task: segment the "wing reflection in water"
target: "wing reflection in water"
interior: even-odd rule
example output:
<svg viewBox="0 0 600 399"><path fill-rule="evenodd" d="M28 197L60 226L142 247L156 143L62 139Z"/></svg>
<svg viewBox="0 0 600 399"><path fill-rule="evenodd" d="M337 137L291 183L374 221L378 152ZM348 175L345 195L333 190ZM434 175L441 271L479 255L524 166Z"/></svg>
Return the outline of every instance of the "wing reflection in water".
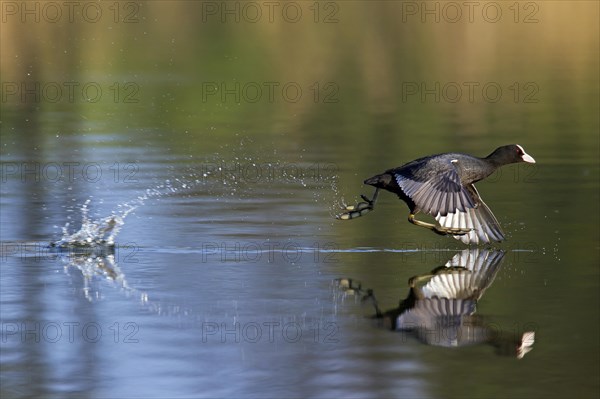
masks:
<svg viewBox="0 0 600 399"><path fill-rule="evenodd" d="M535 333L531 330L516 336L500 331L496 325L485 322L481 316L475 315L477 302L492 283L501 265L504 255L503 251L480 249L466 249L456 255L444 265L433 270L429 273L412 277L409 281L409 292L406 298L395 308L381 313L372 289L363 291L360 283L349 279L336 279L337 289L341 292L361 293L363 301L370 300L375 307L376 317L383 320L387 326L396 331L409 332L428 345L450 347L456 347L484 343L494 346L499 354L514 356L520 359L531 350L535 339Z"/></svg>

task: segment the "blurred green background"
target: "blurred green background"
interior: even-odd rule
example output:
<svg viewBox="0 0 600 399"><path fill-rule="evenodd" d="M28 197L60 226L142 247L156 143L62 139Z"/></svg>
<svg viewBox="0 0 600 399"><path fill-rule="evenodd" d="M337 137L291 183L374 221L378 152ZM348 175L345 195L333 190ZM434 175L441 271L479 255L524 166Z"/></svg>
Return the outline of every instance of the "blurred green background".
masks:
<svg viewBox="0 0 600 399"><path fill-rule="evenodd" d="M294 7L284 7L287 3L225 2L107 2L97 8L78 6L70 23L66 7L58 7L63 14L55 24L54 9L36 1L30 5L30 15L19 2L3 2L2 53L3 108L26 108L32 111L67 110L78 115L79 129L104 129L110 123L122 130L147 127L168 129L172 144L197 149L205 137L224 137L238 133L265 136L284 133L299 145L319 137L336 142L343 139L367 150L378 150L383 138L387 149L426 153L430 147L448 147L460 140L468 147L470 138L502 136L512 139L541 142L557 150L590 148L598 130L598 5L588 1L516 2L479 2L471 8L454 2L292 2ZM9 82L32 85L38 81L49 93L37 104L32 94L21 100L22 89L13 95ZM82 94L87 83L97 83L103 92L95 103L86 103L85 94L94 99L94 87ZM239 83L238 94L212 94L213 84L234 90ZM78 82L74 101L69 101L65 82ZM65 90L56 102L47 101L53 94L52 81ZM293 83L288 96L281 91L286 83ZM272 102L266 82L274 82ZM295 103L295 86L303 91ZM257 98L256 86L261 88L261 97Z"/></svg>

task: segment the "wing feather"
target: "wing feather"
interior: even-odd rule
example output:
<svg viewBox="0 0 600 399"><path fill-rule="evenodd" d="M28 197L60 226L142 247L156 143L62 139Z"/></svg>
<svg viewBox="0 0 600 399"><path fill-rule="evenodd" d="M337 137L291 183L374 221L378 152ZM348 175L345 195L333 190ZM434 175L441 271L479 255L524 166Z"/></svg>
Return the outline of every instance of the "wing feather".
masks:
<svg viewBox="0 0 600 399"><path fill-rule="evenodd" d="M415 204L418 210L435 217L439 212L442 216L457 209L464 211L475 206L470 194L462 185L458 172L454 164L449 161L444 163L435 163L435 170L424 174L420 174L419 169L427 166L426 160L421 162L390 171L394 176L398 185L402 190Z"/></svg>
<svg viewBox="0 0 600 399"><path fill-rule="evenodd" d="M499 223L489 208L481 198L473 184L467 186L467 190L476 205L472 208L468 208L464 211L456 210L447 214L444 218L440 217L435 218L441 226L448 227L454 227L469 228L473 229L469 233L462 235L454 235L453 237L467 244L489 243L495 241L502 241L505 237L500 227Z"/></svg>
<svg viewBox="0 0 600 399"><path fill-rule="evenodd" d="M472 228L469 233L462 235L454 235L455 238L467 244L489 243L493 241L502 241L505 237L496 218L481 198L475 187L471 184L463 186L456 164L450 160L430 159L421 159L387 172L392 174L401 190L415 205L415 212L421 211L434 217L441 226L457 228Z"/></svg>

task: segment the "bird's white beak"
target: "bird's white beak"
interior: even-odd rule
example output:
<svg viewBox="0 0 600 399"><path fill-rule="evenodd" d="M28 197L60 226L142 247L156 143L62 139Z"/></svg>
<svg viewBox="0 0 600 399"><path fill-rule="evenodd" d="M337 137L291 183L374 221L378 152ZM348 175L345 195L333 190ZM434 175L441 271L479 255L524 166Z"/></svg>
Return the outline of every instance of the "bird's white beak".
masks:
<svg viewBox="0 0 600 399"><path fill-rule="evenodd" d="M523 153L522 158L523 161L529 163L536 163L535 159L526 153Z"/></svg>
<svg viewBox="0 0 600 399"><path fill-rule="evenodd" d="M528 154L524 151L523 147L517 144L517 145L523 153L523 154L521 157L524 162L531 163L536 163L535 159Z"/></svg>

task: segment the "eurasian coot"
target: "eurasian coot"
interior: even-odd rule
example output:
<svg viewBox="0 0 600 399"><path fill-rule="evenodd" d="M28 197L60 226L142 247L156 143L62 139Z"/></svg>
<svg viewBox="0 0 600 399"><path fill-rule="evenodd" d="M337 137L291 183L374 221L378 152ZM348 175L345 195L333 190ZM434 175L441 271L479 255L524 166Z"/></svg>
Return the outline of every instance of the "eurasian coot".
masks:
<svg viewBox="0 0 600 399"><path fill-rule="evenodd" d="M420 158L365 180L364 183L376 187L372 200L361 194L364 201L354 206L346 206L344 212L337 218L347 220L361 216L374 209L380 188L397 194L410 208L409 221L418 226L426 227L441 235L451 235L467 244L489 243L493 241L503 241L504 235L497 220L479 195L473 183L483 179L490 175L501 166L520 162L535 163L534 159L518 144L501 146L484 159L461 153L446 153ZM418 220L414 217L419 211L433 216L438 223L432 224Z"/></svg>

